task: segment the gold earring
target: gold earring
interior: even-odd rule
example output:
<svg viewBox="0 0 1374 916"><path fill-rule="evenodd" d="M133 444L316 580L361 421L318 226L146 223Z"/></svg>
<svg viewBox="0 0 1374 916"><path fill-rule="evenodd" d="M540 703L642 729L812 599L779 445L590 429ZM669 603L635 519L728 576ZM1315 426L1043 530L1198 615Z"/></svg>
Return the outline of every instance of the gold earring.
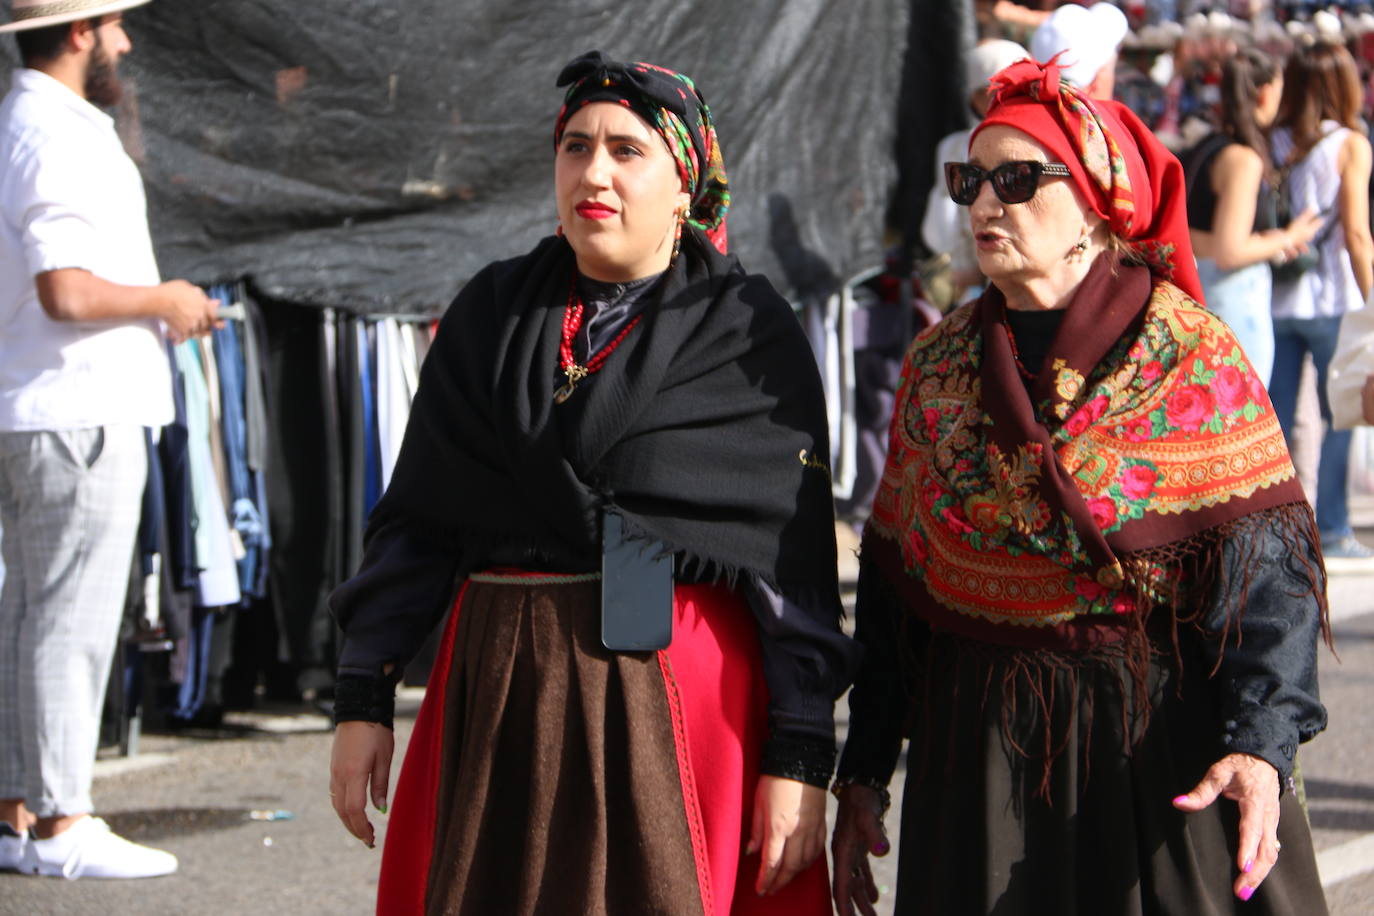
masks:
<svg viewBox="0 0 1374 916"><path fill-rule="evenodd" d="M683 225L688 216L689 210L685 204L676 211L676 220L674 240L672 252L670 259L670 267L675 263L680 251Z"/></svg>

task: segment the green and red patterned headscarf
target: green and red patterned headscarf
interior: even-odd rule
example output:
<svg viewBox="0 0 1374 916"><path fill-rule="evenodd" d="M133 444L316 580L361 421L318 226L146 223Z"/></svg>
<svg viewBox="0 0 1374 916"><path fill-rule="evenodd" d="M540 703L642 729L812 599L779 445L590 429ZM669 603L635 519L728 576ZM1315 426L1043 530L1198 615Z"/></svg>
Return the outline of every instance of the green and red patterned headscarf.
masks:
<svg viewBox="0 0 1374 916"><path fill-rule="evenodd" d="M623 104L653 127L663 138L676 161L684 185L692 201L687 221L703 231L723 254L727 250L726 219L730 198L727 178L710 110L690 77L644 62L621 63L607 59L600 51L590 51L567 64L558 76L557 86L569 86L555 126L554 141L556 149L571 116L587 104L606 101Z"/></svg>
<svg viewBox="0 0 1374 916"><path fill-rule="evenodd" d="M1035 139L1072 170L1072 179L1095 212L1105 220L1113 232L1141 252L1155 277L1170 281L1194 299L1202 300L1186 219L1185 176L1180 162L1130 110L1117 102L1093 99L1061 80L1057 56L1044 64L1026 58L1004 69L991 79L992 105L970 139L992 124L1008 125Z"/></svg>

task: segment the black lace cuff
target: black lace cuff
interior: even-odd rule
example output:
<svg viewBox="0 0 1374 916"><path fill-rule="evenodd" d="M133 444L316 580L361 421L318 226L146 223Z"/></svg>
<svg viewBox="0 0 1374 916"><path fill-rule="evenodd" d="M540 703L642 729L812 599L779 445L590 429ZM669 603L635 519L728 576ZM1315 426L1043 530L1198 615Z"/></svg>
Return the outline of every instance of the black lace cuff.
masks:
<svg viewBox="0 0 1374 916"><path fill-rule="evenodd" d="M333 718L335 724L350 721L363 721L377 723L390 729L394 729L395 685L391 678L345 674L338 676L335 686Z"/></svg>
<svg viewBox="0 0 1374 916"><path fill-rule="evenodd" d="M766 744L760 769L761 774L796 780L824 789L828 787L834 766L836 753L833 740L827 741L823 739L773 736Z"/></svg>

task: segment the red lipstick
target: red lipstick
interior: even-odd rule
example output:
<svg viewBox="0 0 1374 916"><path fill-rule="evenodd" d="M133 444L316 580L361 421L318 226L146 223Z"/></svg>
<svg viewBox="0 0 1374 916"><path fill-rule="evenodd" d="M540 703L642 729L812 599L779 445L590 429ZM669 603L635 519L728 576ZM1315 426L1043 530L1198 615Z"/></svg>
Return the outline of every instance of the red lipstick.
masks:
<svg viewBox="0 0 1374 916"><path fill-rule="evenodd" d="M575 212L584 218L598 220L609 218L618 211L607 205L592 201L585 201L575 206Z"/></svg>

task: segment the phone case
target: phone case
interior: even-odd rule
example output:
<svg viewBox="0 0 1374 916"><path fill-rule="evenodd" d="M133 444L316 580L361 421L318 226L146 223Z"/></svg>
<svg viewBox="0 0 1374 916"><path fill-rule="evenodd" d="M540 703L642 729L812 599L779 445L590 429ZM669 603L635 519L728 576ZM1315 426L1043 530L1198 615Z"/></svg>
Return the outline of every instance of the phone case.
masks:
<svg viewBox="0 0 1374 916"><path fill-rule="evenodd" d="M672 640L674 559L659 542L625 539L622 516L613 511L605 511L602 518L601 638L604 646L611 651L651 651L666 648Z"/></svg>

